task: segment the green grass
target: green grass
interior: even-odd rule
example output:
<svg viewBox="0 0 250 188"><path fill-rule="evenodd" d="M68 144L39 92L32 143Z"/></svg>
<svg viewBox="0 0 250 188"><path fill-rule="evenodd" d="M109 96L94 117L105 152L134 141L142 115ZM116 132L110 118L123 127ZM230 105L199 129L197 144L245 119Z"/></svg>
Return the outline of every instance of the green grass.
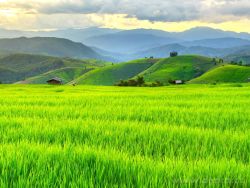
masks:
<svg viewBox="0 0 250 188"><path fill-rule="evenodd" d="M56 77L61 78L64 84L66 84L79 77L92 70L94 69L89 67L88 68L78 67L73 68L69 67L65 68L63 68L47 72L48 73L41 74L41 75L29 78L24 81L18 83L33 84L46 84L48 80L53 78Z"/></svg>
<svg viewBox="0 0 250 188"><path fill-rule="evenodd" d="M159 60L155 59L154 60L148 59L140 59L142 60L137 60L129 62L118 64L107 66L103 68L97 69L86 74L85 74L81 77L75 80L78 84L89 85L113 85L121 80L126 80L131 78L137 75L145 70L151 66L156 62Z"/></svg>
<svg viewBox="0 0 250 188"><path fill-rule="evenodd" d="M102 66L105 64L103 62L94 60L79 60L68 58L62 58L46 56L39 55L21 54L12 54L0 57L0 81L4 83L14 83L19 81L23 81L31 77L38 76L47 72L59 69L66 68L80 68L85 69L85 67L97 67Z"/></svg>
<svg viewBox="0 0 250 188"><path fill-rule="evenodd" d="M187 81L192 79L201 75L216 65L212 61L212 59L204 57L196 56L188 55L190 56L180 56L172 58L163 59L158 62L153 66L142 73L141 72L141 76L144 76L145 80L149 82L160 81L165 84L170 80L183 80Z"/></svg>
<svg viewBox="0 0 250 188"><path fill-rule="evenodd" d="M240 83L249 82L250 74L250 67L245 66L229 65L225 65L212 70L206 73L200 77L190 81L190 83L233 83Z"/></svg>
<svg viewBox="0 0 250 188"><path fill-rule="evenodd" d="M0 85L0 187L250 187L250 181L250 92L250 84L243 84L239 87L235 84L229 85L187 85L178 87L142 88L100 87L90 86L64 86Z"/></svg>

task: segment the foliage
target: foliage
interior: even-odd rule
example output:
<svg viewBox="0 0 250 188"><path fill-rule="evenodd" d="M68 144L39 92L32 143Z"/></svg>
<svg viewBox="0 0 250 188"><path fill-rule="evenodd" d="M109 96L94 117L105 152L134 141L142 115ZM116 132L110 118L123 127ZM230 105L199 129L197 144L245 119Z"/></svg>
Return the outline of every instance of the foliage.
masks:
<svg viewBox="0 0 250 188"><path fill-rule="evenodd" d="M193 55L195 56L189 55L191 56L178 56L174 58L170 58L162 59L140 74L140 76L144 77L146 82L152 82L156 80L158 80L164 84L164 85L169 84L169 79L176 80L191 80L194 78L198 77L214 67L215 67L214 63L213 63L211 58L202 57Z"/></svg>
<svg viewBox="0 0 250 188"><path fill-rule="evenodd" d="M216 82L223 83L241 83L248 82L248 80L250 77L250 67L245 66L231 65L225 65L214 69L193 80L192 79L189 83L212 83Z"/></svg>
<svg viewBox="0 0 250 188"><path fill-rule="evenodd" d="M75 80L75 82L79 84L90 85L109 85L111 86L117 83L121 80L127 80L137 76L139 74L153 65L153 62L158 60L146 59L139 59L141 60L136 60L129 62L122 63L113 65L114 66L108 66L98 69L92 71L82 76ZM131 81L131 84L133 84L133 81Z"/></svg>
<svg viewBox="0 0 250 188"><path fill-rule="evenodd" d="M79 60L68 58L62 58L46 56L39 55L21 54L13 54L1 57L0 58L0 77L2 82L7 83L14 83L19 81L23 81L31 77L37 77L42 78L46 77L42 74L48 75L52 71L57 71L66 68L79 68L84 72L86 68L95 68L103 65L103 63L91 60ZM40 82L39 79L33 83L35 83L44 83L44 79Z"/></svg>
<svg viewBox="0 0 250 188"><path fill-rule="evenodd" d="M86 86L32 86L4 85L0 86L0 136L1 140L0 149L0 187L7 187L249 187L250 183L250 130L250 102L249 98L250 86L242 83L243 87L237 87L229 85L190 85L153 88L94 87Z"/></svg>
<svg viewBox="0 0 250 188"><path fill-rule="evenodd" d="M174 57L178 56L178 52L170 52L170 57Z"/></svg>
<svg viewBox="0 0 250 188"><path fill-rule="evenodd" d="M114 85L119 86L123 86L138 87L159 87L164 85L159 81L158 81L151 83L145 83L144 78L141 76L139 76L135 79L130 79L126 81L127 80L120 80L120 82Z"/></svg>
<svg viewBox="0 0 250 188"><path fill-rule="evenodd" d="M233 65L246 66L250 66L250 64L244 63L241 59L239 62L233 61L229 62Z"/></svg>
<svg viewBox="0 0 250 188"><path fill-rule="evenodd" d="M46 84L48 80L52 78L57 77L63 80L63 83L67 84L68 83L77 78L94 69L88 66L89 67L86 66L82 67L76 67L70 68L72 67L62 68L58 69L47 72L34 77L31 77L19 83L32 84Z"/></svg>

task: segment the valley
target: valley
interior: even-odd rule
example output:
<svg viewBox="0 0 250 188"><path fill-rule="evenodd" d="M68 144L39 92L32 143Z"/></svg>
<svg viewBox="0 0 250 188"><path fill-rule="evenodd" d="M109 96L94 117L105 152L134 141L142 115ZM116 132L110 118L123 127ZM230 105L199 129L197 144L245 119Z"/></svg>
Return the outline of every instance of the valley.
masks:
<svg viewBox="0 0 250 188"><path fill-rule="evenodd" d="M0 0L0 188L250 188L250 0L21 0Z"/></svg>

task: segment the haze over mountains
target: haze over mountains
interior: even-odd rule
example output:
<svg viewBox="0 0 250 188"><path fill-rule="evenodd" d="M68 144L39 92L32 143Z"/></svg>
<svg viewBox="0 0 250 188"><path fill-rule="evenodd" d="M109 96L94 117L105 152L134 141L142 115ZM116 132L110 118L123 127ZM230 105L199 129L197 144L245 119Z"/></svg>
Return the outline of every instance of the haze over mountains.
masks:
<svg viewBox="0 0 250 188"><path fill-rule="evenodd" d="M94 28L80 29L71 29L51 31L20 31L0 29L0 38L16 38L11 40L0 40L0 53L7 52L15 53L16 52L26 53L47 55L63 57L68 57L90 59L100 59L108 61L118 62L153 56L157 58L168 57L170 51L177 51L181 54L191 54L202 55L212 57L230 57L233 55L241 54L242 57L250 54L250 33L240 33L218 30L206 27L198 27L182 32L167 32L159 30L140 29L130 30L122 30L102 28L92 27ZM24 37L34 37L32 38L22 38Z"/></svg>

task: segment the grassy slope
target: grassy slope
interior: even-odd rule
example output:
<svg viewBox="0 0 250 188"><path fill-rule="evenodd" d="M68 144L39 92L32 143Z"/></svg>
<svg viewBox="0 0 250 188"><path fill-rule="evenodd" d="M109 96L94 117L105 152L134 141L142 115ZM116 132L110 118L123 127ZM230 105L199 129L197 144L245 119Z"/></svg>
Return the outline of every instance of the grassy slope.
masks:
<svg viewBox="0 0 250 188"><path fill-rule="evenodd" d="M91 59L89 58L103 59L103 57L90 48L80 43L78 43L65 39L61 38L47 37L38 37L30 38L20 37L22 38L6 39L0 39L0 51L3 51L15 53L25 53L36 54L54 56L63 57L82 58L86 58Z"/></svg>
<svg viewBox="0 0 250 188"><path fill-rule="evenodd" d="M180 56L172 58L163 59L158 62L150 68L140 74L144 76L145 80L149 82L153 82L157 80L162 82L166 84L170 79L174 80L176 79L187 80L185 81L190 80L204 73L208 70L215 66L211 59L209 58L198 56L193 56L189 55L191 56Z"/></svg>
<svg viewBox="0 0 250 188"><path fill-rule="evenodd" d="M85 68L87 69L80 67L82 68L78 67L70 68L72 67L66 67L68 68L63 68L51 71L48 72L34 77L29 78L22 82L19 83L32 84L46 84L48 80L52 78L57 77L61 78L63 81L63 83L67 83L81 76L91 70L93 69L89 68Z"/></svg>
<svg viewBox="0 0 250 188"><path fill-rule="evenodd" d="M225 65L227 66L222 66L214 69L195 79L190 81L190 83L206 83L225 82L247 82L250 77L250 67L233 65Z"/></svg>
<svg viewBox="0 0 250 188"><path fill-rule="evenodd" d="M75 80L78 84L93 85L113 85L119 81L120 80L126 80L135 76L147 69L151 66L158 60L154 59L155 60L147 59L140 59L142 60L137 60L125 63L118 64L109 66L99 69L90 72Z"/></svg>
<svg viewBox="0 0 250 188"><path fill-rule="evenodd" d="M90 61L86 60L86 61L72 59L66 58L58 58L54 57L37 55L19 54L13 54L11 55L3 56L0 60L0 82L1 81L5 83L12 83L29 78L30 77L36 76L47 72L50 71L62 68L71 67L82 67L84 70L86 66L93 66L99 63L91 60ZM5 71L1 71L2 70L8 70L7 72ZM13 73L14 74L9 74L9 73Z"/></svg>

